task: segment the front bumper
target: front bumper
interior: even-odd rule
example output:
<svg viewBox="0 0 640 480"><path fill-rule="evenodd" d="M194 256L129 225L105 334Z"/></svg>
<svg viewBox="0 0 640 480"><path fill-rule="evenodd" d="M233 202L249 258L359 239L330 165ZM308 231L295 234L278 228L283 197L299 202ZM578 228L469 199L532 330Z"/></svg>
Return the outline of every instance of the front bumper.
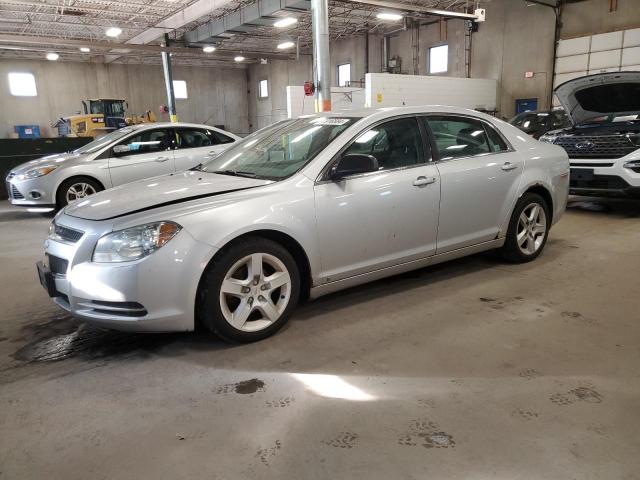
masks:
<svg viewBox="0 0 640 480"><path fill-rule="evenodd" d="M75 243L66 243L49 238L45 243L44 269L51 272L53 284L48 290L49 295L53 290L53 301L78 319L104 327L121 330L165 332L172 331L189 331L194 329L195 298L199 280L204 268L213 254L212 247L198 242L184 229L166 245L147 257L133 262L113 263L95 263L91 261L94 246L100 237L113 229L104 222L92 222L62 215L56 218L56 223L85 232L81 239Z"/></svg>
<svg viewBox="0 0 640 480"><path fill-rule="evenodd" d="M602 159L595 160L591 159L570 159L571 168L569 193L573 195L593 196L627 198L640 198L640 173L634 171L623 166L627 159L623 158L610 160Z"/></svg>
<svg viewBox="0 0 640 480"><path fill-rule="evenodd" d="M55 200L53 194L54 189L49 187L45 176L21 181L14 178L7 178L5 184L9 200L13 205L29 207L55 207Z"/></svg>

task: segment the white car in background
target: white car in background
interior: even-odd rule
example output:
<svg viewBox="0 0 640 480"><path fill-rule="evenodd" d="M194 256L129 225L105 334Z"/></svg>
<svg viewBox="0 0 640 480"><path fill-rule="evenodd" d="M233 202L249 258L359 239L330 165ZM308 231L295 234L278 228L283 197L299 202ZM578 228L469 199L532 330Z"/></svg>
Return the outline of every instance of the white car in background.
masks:
<svg viewBox="0 0 640 480"><path fill-rule="evenodd" d="M189 169L216 156L240 139L234 134L206 125L183 123L147 123L123 128L107 134L72 152L47 156L23 164L11 170L6 179L6 186L10 202L14 205L30 207L49 207L62 208L73 201L112 187L138 180Z"/></svg>
<svg viewBox="0 0 640 480"><path fill-rule="evenodd" d="M120 186L67 206L52 222L43 261L38 264L39 280L56 303L82 320L111 328L142 331L189 331L198 323L233 341L254 341L272 334L284 324L301 297L314 297L380 278L486 250L500 249L507 259L516 263L534 260L544 248L551 226L561 218L567 202L569 163L564 149L538 142L511 125L479 112L453 107L436 106L375 109L316 115L280 122L243 139L221 155L189 171Z"/></svg>

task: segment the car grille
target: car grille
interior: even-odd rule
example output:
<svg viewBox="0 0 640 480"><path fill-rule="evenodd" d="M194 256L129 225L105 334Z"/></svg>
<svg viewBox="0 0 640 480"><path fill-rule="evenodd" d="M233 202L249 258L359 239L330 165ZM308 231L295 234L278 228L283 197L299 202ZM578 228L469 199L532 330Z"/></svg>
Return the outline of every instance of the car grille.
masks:
<svg viewBox="0 0 640 480"><path fill-rule="evenodd" d="M573 170L570 179L570 188L591 189L602 189L621 190L629 187L629 184L623 179L617 176L607 175L595 175L589 179L577 179Z"/></svg>
<svg viewBox="0 0 640 480"><path fill-rule="evenodd" d="M11 184L8 184L11 186L7 190L9 193L10 198L15 199L24 199L24 197L20 191L19 191L15 185Z"/></svg>
<svg viewBox="0 0 640 480"><path fill-rule="evenodd" d="M52 273L58 275L66 275L67 270L68 266L68 261L59 257L47 254L49 268Z"/></svg>
<svg viewBox="0 0 640 480"><path fill-rule="evenodd" d="M608 136L560 136L555 140L555 144L564 148L570 158L589 158L600 159L619 158L625 156L638 149L638 146L634 145L629 138L623 135L610 135Z"/></svg>
<svg viewBox="0 0 640 480"><path fill-rule="evenodd" d="M84 232L76 230L60 225L54 223L54 231L56 236L60 239L67 242L72 243L76 243L83 236Z"/></svg>

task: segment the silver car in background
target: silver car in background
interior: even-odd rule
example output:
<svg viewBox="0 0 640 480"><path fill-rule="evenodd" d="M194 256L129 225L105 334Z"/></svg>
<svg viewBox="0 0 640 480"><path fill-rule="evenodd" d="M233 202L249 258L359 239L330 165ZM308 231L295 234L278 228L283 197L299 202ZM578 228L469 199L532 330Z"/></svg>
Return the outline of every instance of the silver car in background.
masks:
<svg viewBox="0 0 640 480"><path fill-rule="evenodd" d="M190 331L200 323L227 340L254 341L272 334L284 324L301 298L315 297L380 278L486 250L499 249L509 262L530 262L543 251L551 226L561 218L566 206L569 175L568 155L559 147L538 142L511 125L481 113L459 108L435 106L394 108L316 115L280 122L246 138L216 158L189 171L117 187L69 205L54 218L38 270L41 283L58 305L85 321L110 328L139 331Z"/></svg>
<svg viewBox="0 0 640 480"><path fill-rule="evenodd" d="M123 128L107 134L72 152L47 156L21 165L11 170L6 179L7 190L10 202L15 205L30 207L64 207L70 202L109 188L145 178L186 170L220 153L240 138L226 131L205 125L182 123L148 123Z"/></svg>

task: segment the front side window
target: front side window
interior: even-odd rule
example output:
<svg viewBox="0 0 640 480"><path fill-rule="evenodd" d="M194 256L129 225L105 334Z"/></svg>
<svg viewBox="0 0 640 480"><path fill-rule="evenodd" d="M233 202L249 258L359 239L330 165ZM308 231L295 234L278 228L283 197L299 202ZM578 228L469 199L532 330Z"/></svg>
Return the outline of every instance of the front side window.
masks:
<svg viewBox="0 0 640 480"><path fill-rule="evenodd" d="M147 130L125 140L119 144L128 147L127 155L135 155L147 153L152 153L164 151L171 149L173 145L173 141L171 137L173 133L163 129L159 130Z"/></svg>
<svg viewBox="0 0 640 480"><path fill-rule="evenodd" d="M481 121L468 118L451 116L434 116L428 118L428 123L433 134L436 146L441 160L446 160L454 158L471 156L490 153L492 150L489 145L487 136Z"/></svg>
<svg viewBox="0 0 640 480"><path fill-rule="evenodd" d="M344 152L343 155L350 154L364 154L374 156L378 161L379 170L385 170L421 164L428 160L425 156L420 130L416 118L408 117L389 121L373 127L360 134Z"/></svg>
<svg viewBox="0 0 640 480"><path fill-rule="evenodd" d="M261 130L245 138L214 159L202 165L199 169L206 172L278 180L289 177L298 171L323 150L357 119L345 117L317 117L315 118L303 118L281 122Z"/></svg>
<svg viewBox="0 0 640 480"><path fill-rule="evenodd" d="M10 72L8 75L9 86L11 95L16 96L37 96L36 84L34 75L30 73Z"/></svg>
<svg viewBox="0 0 640 480"><path fill-rule="evenodd" d="M338 65L337 70L337 80L338 86L349 86L351 79L351 63L346 64Z"/></svg>
<svg viewBox="0 0 640 480"><path fill-rule="evenodd" d="M433 47L429 48L429 60L428 58L429 72L430 74L447 72L448 68L448 45L440 45L442 46Z"/></svg>
<svg viewBox="0 0 640 480"><path fill-rule="evenodd" d="M215 143L206 131L195 129L179 129L177 133L178 142L177 147L178 149L195 148L205 147L213 145Z"/></svg>

